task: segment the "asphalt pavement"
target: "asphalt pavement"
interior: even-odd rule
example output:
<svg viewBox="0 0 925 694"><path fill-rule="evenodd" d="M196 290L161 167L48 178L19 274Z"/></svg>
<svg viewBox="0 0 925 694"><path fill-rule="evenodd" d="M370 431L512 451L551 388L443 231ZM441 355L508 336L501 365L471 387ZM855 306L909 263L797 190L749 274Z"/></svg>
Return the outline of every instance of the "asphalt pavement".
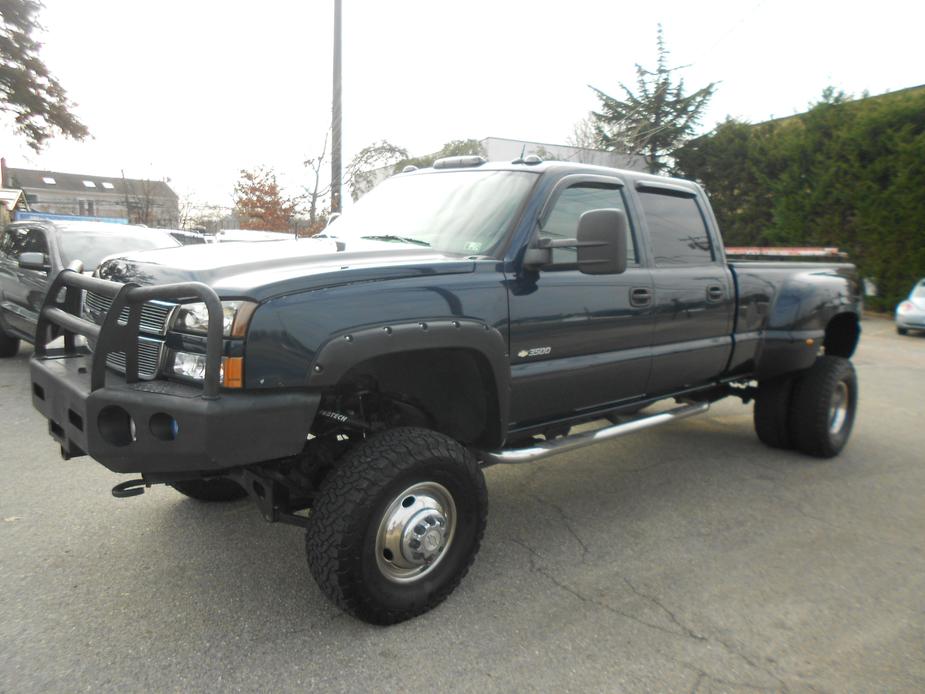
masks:
<svg viewBox="0 0 925 694"><path fill-rule="evenodd" d="M853 438L841 456L826 462L764 448L752 433L751 408L727 399L705 415L528 466L495 467L486 471L490 495L489 525L479 557L459 589L441 606L420 618L389 628L367 626L332 607L314 584L305 561L301 529L265 523L249 502L207 506L161 486L133 499L117 500L108 491L122 479L86 457L64 462L29 400L28 351L0 363L0 692L94 691L425 691L724 692L728 691L925 692L925 423L925 337L899 337L888 320L869 319L855 360L860 380L860 408Z"/></svg>

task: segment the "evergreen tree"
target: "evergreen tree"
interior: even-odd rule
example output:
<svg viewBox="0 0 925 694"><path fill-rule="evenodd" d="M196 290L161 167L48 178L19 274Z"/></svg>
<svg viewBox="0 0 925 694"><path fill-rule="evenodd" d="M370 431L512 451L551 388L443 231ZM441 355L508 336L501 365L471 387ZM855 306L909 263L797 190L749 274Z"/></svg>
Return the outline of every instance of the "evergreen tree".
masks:
<svg viewBox="0 0 925 694"><path fill-rule="evenodd" d="M36 0L1 0L0 5L0 112L11 115L17 131L24 135L29 146L38 152L47 139L57 132L79 140L88 136L88 129L70 112L73 105L68 99L66 92L39 57L40 44L31 36L39 27L36 16L42 4Z"/></svg>
<svg viewBox="0 0 925 694"><path fill-rule="evenodd" d="M625 99L617 99L592 86L601 103L599 111L593 111L599 143L603 148L643 157L650 173L658 173L668 166L666 159L692 135L704 109L715 91L716 83L711 83L686 97L683 78L673 83L673 73L683 68L667 66L669 53L665 45L662 28L659 23L657 37L657 65L654 72L636 64L636 92L620 82Z"/></svg>
<svg viewBox="0 0 925 694"><path fill-rule="evenodd" d="M863 277L874 279L879 296L869 298L867 306L892 309L925 274L925 137L925 89L919 88L853 101L829 87L807 113L756 125L727 120L709 134L690 141L675 153L675 173L701 182L711 197L725 240L731 245L836 246L847 253Z"/></svg>

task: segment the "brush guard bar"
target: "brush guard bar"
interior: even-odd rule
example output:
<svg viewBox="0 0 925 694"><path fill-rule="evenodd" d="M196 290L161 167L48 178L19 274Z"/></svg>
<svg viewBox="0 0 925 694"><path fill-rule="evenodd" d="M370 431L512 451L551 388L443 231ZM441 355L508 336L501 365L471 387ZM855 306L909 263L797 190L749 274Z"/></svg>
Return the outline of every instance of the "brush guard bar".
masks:
<svg viewBox="0 0 925 694"><path fill-rule="evenodd" d="M221 474L231 469L301 453L322 397L320 391L289 389L221 389L221 361L224 348L222 305L212 288L197 282L145 286L115 283L63 269L52 282L38 321L35 353L30 362L33 404L49 422L49 434L60 444L64 459L87 454L116 473L141 473L145 480L169 481ZM160 378L145 380L138 378L139 327L143 305L149 300L204 302L210 316L206 347L206 369L202 386ZM93 291L113 301L101 326L80 317L82 291ZM115 351L125 353L125 376L107 368L107 356ZM96 341L92 355L76 341L79 334ZM49 349L49 341L63 337L64 349ZM115 490L120 494L138 493L133 485Z"/></svg>
<svg viewBox="0 0 925 694"><path fill-rule="evenodd" d="M221 359L223 346L223 316L221 302L215 291L201 282L188 282L162 285L142 286L133 283L123 284L87 276L70 269L63 269L53 280L40 313L36 332L35 351L37 358L47 357L47 343L57 335L54 327L59 328L64 338L64 355L74 355L78 353L76 338L78 334L95 340L91 370L90 387L91 393L105 386L107 356L113 352L125 353L125 383L138 383L138 342L141 313L144 303L151 300L174 301L201 301L206 305L209 318L205 375L203 383L203 399L215 399L219 397ZM102 326L81 318L82 294L84 290L103 295L113 301ZM121 314L128 307L128 320L124 323L120 321Z"/></svg>

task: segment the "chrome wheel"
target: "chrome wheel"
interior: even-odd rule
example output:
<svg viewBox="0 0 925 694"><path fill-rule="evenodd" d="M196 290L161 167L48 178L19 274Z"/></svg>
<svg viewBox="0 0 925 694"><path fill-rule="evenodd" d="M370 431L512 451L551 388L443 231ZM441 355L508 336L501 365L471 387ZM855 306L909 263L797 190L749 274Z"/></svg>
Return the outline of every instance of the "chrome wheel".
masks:
<svg viewBox="0 0 925 694"><path fill-rule="evenodd" d="M456 506L448 489L435 482L422 482L409 487L391 501L388 506L379 525L376 540L376 559L379 570L389 580L400 583L409 583L417 580L431 572L445 556L454 536L457 522Z"/></svg>
<svg viewBox="0 0 925 694"><path fill-rule="evenodd" d="M840 433L846 422L848 417L849 405L849 393L847 384L843 381L839 381L832 395L829 407L829 432L834 435Z"/></svg>

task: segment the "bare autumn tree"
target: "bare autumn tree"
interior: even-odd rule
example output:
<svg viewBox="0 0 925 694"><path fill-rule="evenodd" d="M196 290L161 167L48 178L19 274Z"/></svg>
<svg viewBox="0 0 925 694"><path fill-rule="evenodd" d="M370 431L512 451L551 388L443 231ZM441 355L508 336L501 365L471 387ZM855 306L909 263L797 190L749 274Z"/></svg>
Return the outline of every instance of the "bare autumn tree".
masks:
<svg viewBox="0 0 925 694"><path fill-rule="evenodd" d="M319 211L320 201L331 192L331 185L321 186L321 173L326 161L329 132L326 132L323 145L320 154L304 161L304 165L310 170L310 185L305 187L306 193L305 198L308 202L308 234L312 235L319 230L319 226L323 225L326 213Z"/></svg>
<svg viewBox="0 0 925 694"><path fill-rule="evenodd" d="M291 221L297 209L298 201L283 195L278 185L275 172L271 169L260 167L253 170L241 170L239 180L235 185L233 197L235 213L239 216L241 229L249 229L288 232L291 227Z"/></svg>
<svg viewBox="0 0 925 694"><path fill-rule="evenodd" d="M11 116L17 131L24 136L29 147L38 153L47 140L57 132L80 141L89 135L88 128L71 113L74 105L68 98L66 91L48 69L39 55L42 45L33 38L33 32L41 29L36 16L43 5L37 0L0 0L0 112Z"/></svg>
<svg viewBox="0 0 925 694"><path fill-rule="evenodd" d="M357 200L362 194L366 192L377 182L376 170L391 167L400 161L408 159L408 153L405 149L392 144L384 140L366 147L356 154L347 166L345 180L353 199Z"/></svg>
<svg viewBox="0 0 925 694"><path fill-rule="evenodd" d="M151 226L155 224L154 214L156 203L155 185L152 181L145 179L131 182L123 178L127 210L130 223Z"/></svg>
<svg viewBox="0 0 925 694"><path fill-rule="evenodd" d="M597 150L599 146L599 139L597 133L594 115L590 114L574 125L572 134L566 140L566 144L578 150L574 157L575 160L581 163L594 163L594 154L593 150Z"/></svg>

